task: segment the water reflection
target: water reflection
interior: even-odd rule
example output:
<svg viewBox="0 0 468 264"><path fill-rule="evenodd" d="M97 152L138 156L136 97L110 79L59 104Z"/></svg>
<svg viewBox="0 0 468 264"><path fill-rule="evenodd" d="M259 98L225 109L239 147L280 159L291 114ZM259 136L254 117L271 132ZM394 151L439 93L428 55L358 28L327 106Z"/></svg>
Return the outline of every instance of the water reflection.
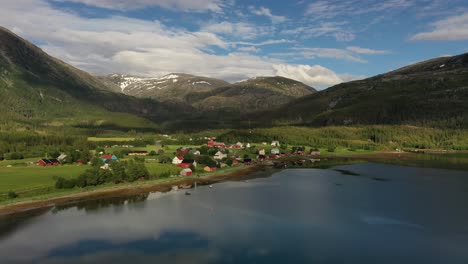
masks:
<svg viewBox="0 0 468 264"><path fill-rule="evenodd" d="M268 178L218 184L211 188L204 186L192 191L192 196L184 196L184 191L150 194L126 198L104 199L55 209L32 217L15 227L12 220L0 219L0 228L4 234L0 241L0 256L3 263L167 263L395 263L467 263L468 259L468 211L463 209L468 198L466 172L394 166L369 163L339 166L329 170L317 169L302 169L281 171ZM390 181L376 181L371 178L384 178Z"/></svg>

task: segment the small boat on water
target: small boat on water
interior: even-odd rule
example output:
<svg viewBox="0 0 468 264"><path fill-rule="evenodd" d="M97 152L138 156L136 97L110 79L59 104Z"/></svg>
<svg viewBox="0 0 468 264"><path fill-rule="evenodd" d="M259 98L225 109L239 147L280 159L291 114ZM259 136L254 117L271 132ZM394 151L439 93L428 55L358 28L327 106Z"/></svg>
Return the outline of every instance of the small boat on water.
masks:
<svg viewBox="0 0 468 264"><path fill-rule="evenodd" d="M209 185L209 188L213 188L213 186L211 185Z"/></svg>
<svg viewBox="0 0 468 264"><path fill-rule="evenodd" d="M191 194L188 190L187 192L186 190L185 195L191 195Z"/></svg>

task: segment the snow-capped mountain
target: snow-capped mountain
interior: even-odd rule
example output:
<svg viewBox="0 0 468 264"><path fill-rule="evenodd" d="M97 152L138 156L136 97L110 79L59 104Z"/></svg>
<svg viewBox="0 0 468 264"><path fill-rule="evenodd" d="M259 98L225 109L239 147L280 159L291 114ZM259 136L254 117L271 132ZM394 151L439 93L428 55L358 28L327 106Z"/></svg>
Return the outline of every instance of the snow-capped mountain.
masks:
<svg viewBox="0 0 468 264"><path fill-rule="evenodd" d="M228 85L230 84L222 80L186 74L173 73L160 77L142 77L129 75L115 74L99 77L102 80L107 84L111 90L133 96L140 97L157 99L163 101L185 100L183 99L188 93L207 92L222 86Z"/></svg>

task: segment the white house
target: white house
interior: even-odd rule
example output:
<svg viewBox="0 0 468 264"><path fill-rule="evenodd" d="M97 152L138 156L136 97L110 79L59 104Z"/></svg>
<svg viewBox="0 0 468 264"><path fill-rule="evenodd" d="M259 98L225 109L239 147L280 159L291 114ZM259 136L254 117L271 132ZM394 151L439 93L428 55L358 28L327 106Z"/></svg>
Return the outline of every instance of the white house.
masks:
<svg viewBox="0 0 468 264"><path fill-rule="evenodd" d="M271 150L271 154L276 155L280 154L280 150L278 148L274 148Z"/></svg>
<svg viewBox="0 0 468 264"><path fill-rule="evenodd" d="M259 155L265 155L266 151L265 153L265 149L260 149L259 151Z"/></svg>
<svg viewBox="0 0 468 264"><path fill-rule="evenodd" d="M247 143L246 146L246 148L250 148L251 147L250 143Z"/></svg>
<svg viewBox="0 0 468 264"><path fill-rule="evenodd" d="M272 141L271 146L274 146L279 147L280 145L279 141Z"/></svg>
<svg viewBox="0 0 468 264"><path fill-rule="evenodd" d="M214 155L214 159L217 160L222 160L223 158L227 158L227 154L222 153L224 152L219 151Z"/></svg>
<svg viewBox="0 0 468 264"><path fill-rule="evenodd" d="M183 157L179 156L177 156L173 158L172 163L173 164L177 165L178 164L182 163L183 159Z"/></svg>
<svg viewBox="0 0 468 264"><path fill-rule="evenodd" d="M67 155L63 153L56 159L59 160L62 164L62 162L66 161Z"/></svg>

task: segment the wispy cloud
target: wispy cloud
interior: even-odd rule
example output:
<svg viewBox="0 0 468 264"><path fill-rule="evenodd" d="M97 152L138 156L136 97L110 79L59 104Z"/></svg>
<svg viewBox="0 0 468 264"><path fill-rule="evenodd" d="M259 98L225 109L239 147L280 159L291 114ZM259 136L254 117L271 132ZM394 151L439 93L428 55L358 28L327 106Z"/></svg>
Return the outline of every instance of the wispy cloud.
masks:
<svg viewBox="0 0 468 264"><path fill-rule="evenodd" d="M367 61L355 55L351 52L347 50L343 49L331 48L293 48L291 49L298 53L303 57L311 59L316 58L325 58L342 59L356 62L361 63L367 63Z"/></svg>
<svg viewBox="0 0 468 264"><path fill-rule="evenodd" d="M72 2L85 4L87 5L116 10L132 10L141 9L147 7L157 6L169 9L178 10L186 12L193 11L197 12L210 11L219 13L222 12L223 2L219 0L130 0L132 1L126 0L51 0L57 2Z"/></svg>
<svg viewBox="0 0 468 264"><path fill-rule="evenodd" d="M346 49L352 52L359 54L368 54L372 55L377 54L388 54L391 52L387 50L380 50L365 48L354 46L348 46Z"/></svg>
<svg viewBox="0 0 468 264"><path fill-rule="evenodd" d="M413 40L428 40L445 41L464 40L468 40L468 12L461 15L454 16L432 23L431 26L433 30L416 34L409 39Z"/></svg>
<svg viewBox="0 0 468 264"><path fill-rule="evenodd" d="M309 38L314 38L326 36L333 37L338 41L343 42L351 41L355 39L355 35L351 30L343 28L348 23L343 21L338 22L337 20L333 22L326 22L316 23L306 27L307 26L298 27L281 31L282 34L299 36L306 39Z"/></svg>
<svg viewBox="0 0 468 264"><path fill-rule="evenodd" d="M228 21L216 22L211 21L202 25L201 30L204 31L224 35L231 38L233 37L243 39L253 39L261 37L266 36L272 35L274 31L274 27L265 26L261 26L246 22L237 22L233 23Z"/></svg>
<svg viewBox="0 0 468 264"><path fill-rule="evenodd" d="M284 22L288 19L284 16L273 15L270 9L263 7L258 8L258 9L252 6L250 6L249 9L252 13L258 16L265 16L269 18L274 23L279 23Z"/></svg>

